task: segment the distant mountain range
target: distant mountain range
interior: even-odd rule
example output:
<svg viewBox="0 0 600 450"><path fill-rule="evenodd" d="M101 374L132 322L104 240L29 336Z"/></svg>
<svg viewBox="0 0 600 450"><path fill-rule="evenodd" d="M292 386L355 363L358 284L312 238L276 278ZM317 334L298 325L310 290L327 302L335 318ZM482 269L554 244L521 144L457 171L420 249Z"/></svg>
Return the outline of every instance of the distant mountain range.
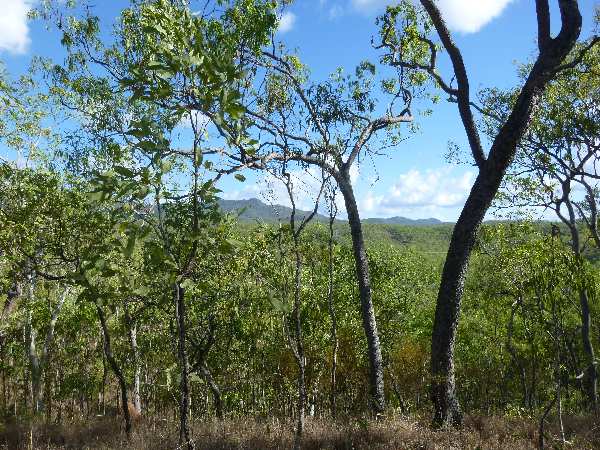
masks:
<svg viewBox="0 0 600 450"><path fill-rule="evenodd" d="M227 213L231 212L239 215L239 219L243 221L255 221L274 222L279 220L284 221L288 221L291 214L291 208L281 205L269 205L256 198L240 200L232 200L220 199L219 204L222 210ZM364 223L383 224L393 224L419 226L436 225L445 223L435 218L421 219L413 219L397 216L388 218L368 218L363 220ZM310 214L308 211L296 210L296 217L300 220ZM328 221L328 217L321 214L317 213L313 220L320 221Z"/></svg>
<svg viewBox="0 0 600 450"><path fill-rule="evenodd" d="M412 225L417 226L434 225L443 224L444 222L440 220L435 218L417 219L412 219L400 216L395 216L388 218L368 218L362 221L367 223L386 224Z"/></svg>

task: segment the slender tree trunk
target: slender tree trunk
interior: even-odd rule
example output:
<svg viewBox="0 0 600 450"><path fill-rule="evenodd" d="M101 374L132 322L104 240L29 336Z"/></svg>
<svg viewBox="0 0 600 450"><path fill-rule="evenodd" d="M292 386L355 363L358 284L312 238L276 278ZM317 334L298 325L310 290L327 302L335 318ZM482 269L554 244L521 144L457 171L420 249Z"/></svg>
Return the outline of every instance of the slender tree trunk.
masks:
<svg viewBox="0 0 600 450"><path fill-rule="evenodd" d="M368 262L359 212L351 183L348 177L342 174L336 178L344 199L352 238L361 307L363 326L367 341L369 366L370 405L376 415L381 414L385 408L383 369L383 363L372 298Z"/></svg>
<svg viewBox="0 0 600 450"><path fill-rule="evenodd" d="M99 318L103 334L104 353L107 361L118 381L120 387L121 401L121 407L125 424L125 431L129 441L131 438L131 432L132 428L131 419L128 407L128 401L127 384L122 370L112 352L111 340L104 312L99 304L96 302L96 307L98 318Z"/></svg>
<svg viewBox="0 0 600 450"><path fill-rule="evenodd" d="M27 298L28 302L26 327L27 339L27 345L29 365L31 388L32 413L36 414L41 411L42 407L40 397L41 393L42 373L41 361L38 356L37 343L37 330L33 327L32 318L32 309L35 298L35 274L32 272L27 275L28 285L28 293Z"/></svg>
<svg viewBox="0 0 600 450"><path fill-rule="evenodd" d="M40 361L38 357L37 346L36 342L37 336L37 332L33 326L32 321L32 314L30 309L27 314L27 321L28 349L28 353L31 387L32 409L33 414L37 414L41 411L42 407L40 399L42 378L42 370Z"/></svg>
<svg viewBox="0 0 600 450"><path fill-rule="evenodd" d="M220 389L218 385L214 379L205 361L202 361L199 366L199 369L206 381L212 394L216 417L220 420L224 419L223 418L223 414L222 395Z"/></svg>
<svg viewBox="0 0 600 450"><path fill-rule="evenodd" d="M186 319L185 296L184 290L179 284L175 284L174 289L178 338L178 356L181 376L180 379L180 431L179 442L180 446L185 446L190 450L194 450L195 446L191 436L189 424L190 400L189 377L189 364L186 346Z"/></svg>
<svg viewBox="0 0 600 450"><path fill-rule="evenodd" d="M589 300L586 289L579 292L580 300L582 325L581 332L584 351L586 355L587 361L586 375L585 378L589 401L590 405L594 411L598 411L598 402L597 381L598 377L595 358L595 354L591 338L591 318Z"/></svg>
<svg viewBox="0 0 600 450"><path fill-rule="evenodd" d="M50 359L47 359L45 364L44 373L44 392L45 420L47 423L51 423L52 416L53 402L52 388L53 384L53 372L51 369Z"/></svg>
<svg viewBox="0 0 600 450"><path fill-rule="evenodd" d="M329 235L328 250L329 254L328 267L328 308L331 319L331 339L332 343L331 370L331 385L330 402L331 414L334 419L336 417L337 407L336 403L337 399L337 387L336 383L337 367L337 356L339 344L337 333L337 320L333 296L334 290L333 254L333 226L335 219L335 215L331 212L329 223ZM332 200L332 209L335 201L335 197Z"/></svg>
<svg viewBox="0 0 600 450"><path fill-rule="evenodd" d="M137 341L137 324L132 320L127 305L125 308L125 320L128 331L129 339L133 357L134 373L132 398L133 404L138 414L142 414L142 410L140 390L140 384L141 368L139 352Z"/></svg>
<svg viewBox="0 0 600 450"><path fill-rule="evenodd" d="M584 289L579 290L579 296L581 312L581 332L582 344L586 359L587 366L585 371L584 384L590 407L596 412L598 405L597 380L597 373L594 350L591 337L591 318L588 292ZM570 178L563 182L563 199L568 212L568 218L561 217L568 227L571 235L571 246L573 252L577 258L581 258L581 248L580 235L577 226L577 217L572 203L569 197L571 191Z"/></svg>
<svg viewBox="0 0 600 450"><path fill-rule="evenodd" d="M106 385L108 374L108 370L105 352L103 350L102 357L103 368L102 385L102 415L105 416L106 414ZM102 339L104 340L104 336Z"/></svg>
<svg viewBox="0 0 600 450"><path fill-rule="evenodd" d="M294 450L299 450L301 446L302 437L304 429L305 418L306 400L307 395L306 390L305 367L305 361L302 331L300 291L301 287L301 256L298 246L297 237L294 236L295 270L294 297L294 309L293 313L295 333L294 331L296 351L294 353L298 367L298 373L297 386L298 390L297 409L297 424L294 443ZM295 233L294 227L291 231Z"/></svg>

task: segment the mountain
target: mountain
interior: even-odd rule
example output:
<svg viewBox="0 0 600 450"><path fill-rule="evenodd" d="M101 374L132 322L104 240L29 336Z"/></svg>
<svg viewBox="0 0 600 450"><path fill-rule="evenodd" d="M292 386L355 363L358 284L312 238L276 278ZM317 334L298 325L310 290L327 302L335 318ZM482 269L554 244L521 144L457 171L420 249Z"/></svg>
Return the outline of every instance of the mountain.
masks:
<svg viewBox="0 0 600 450"><path fill-rule="evenodd" d="M434 218L420 219L412 219L404 217L398 216L387 218L366 218L363 222L367 223L380 224L403 225L422 226L443 224L443 222L438 219Z"/></svg>
<svg viewBox="0 0 600 450"><path fill-rule="evenodd" d="M219 199L219 203L221 210L227 213L239 214L239 219L243 221L255 221L274 222L279 220L284 221L288 221L291 214L291 208L281 205L269 205L256 198L251 199L233 200ZM397 216L389 218L368 218L362 221L365 223L396 225L427 226L443 224L443 222L435 218L421 219L411 219ZM296 218L300 220L311 213L308 211L296 210ZM316 214L313 220L320 221L328 221L328 217L321 214Z"/></svg>
<svg viewBox="0 0 600 450"><path fill-rule="evenodd" d="M223 212L239 214L239 219L243 221L254 221L258 220L266 222L288 221L292 212L292 208L281 205L269 205L256 198L240 200L231 200L219 199L219 206ZM296 216L297 220L301 220L312 212L308 211L296 210ZM322 221L327 221L328 217L320 214L316 214L313 220Z"/></svg>

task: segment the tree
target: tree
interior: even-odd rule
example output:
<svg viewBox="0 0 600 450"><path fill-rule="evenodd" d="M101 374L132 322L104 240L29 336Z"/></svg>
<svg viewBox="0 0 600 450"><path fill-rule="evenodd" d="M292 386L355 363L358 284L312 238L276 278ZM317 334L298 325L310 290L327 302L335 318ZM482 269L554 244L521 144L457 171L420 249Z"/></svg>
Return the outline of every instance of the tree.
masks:
<svg viewBox="0 0 600 450"><path fill-rule="evenodd" d="M387 49L384 62L395 67L404 67L427 74L457 105L468 140L473 160L479 171L466 202L454 228L443 271L437 301L431 349L432 398L435 410L434 423L439 426L449 424L460 424L462 420L456 389L455 374L454 347L467 266L480 224L485 216L515 155L517 147L529 124L533 112L547 84L573 62L564 62L579 38L582 20L577 0L559 0L561 30L554 38L551 34L550 6L548 0L536 0L537 34L538 54L526 76L511 110L491 140L491 145L486 155L474 117L468 73L460 50L455 43L438 7L433 0L421 0L422 10L406 2L396 7L390 7L383 19L381 48ZM435 29L443 47L448 53L456 86L446 81L436 68L439 46L428 36L431 28Z"/></svg>
<svg viewBox="0 0 600 450"><path fill-rule="evenodd" d="M265 169L272 165L296 163L299 168L314 167L319 171L323 171L335 181L344 199L352 239L363 329L366 337L368 350L370 404L375 414L381 414L385 409L383 364L372 294L367 255L358 207L352 183L352 170L362 158L372 158L384 150L401 142L400 124L413 122L410 107L414 91L411 82L399 71L389 78L377 79L374 65L367 61L360 64L353 75L346 75L340 69L323 82L311 81L308 70L295 55L286 54L281 46L277 51L264 51L254 59L254 65L265 79L258 90L249 84L244 92L244 117L248 124L247 131L242 133L232 129L225 130L238 153L230 157L239 160L242 166L258 169ZM384 108L379 105L373 90L379 81L382 94L392 98ZM385 110L378 116L378 107Z"/></svg>
<svg viewBox="0 0 600 450"><path fill-rule="evenodd" d="M144 238L154 231L154 255L164 259L165 278L171 288L175 308L180 372L180 444L194 449L188 421L190 406L185 283L199 258L203 233L210 224L219 220L215 200L215 179L202 182L200 171L213 169L213 162L205 158L219 153L217 149L205 147L209 123L218 129L226 122L236 128L241 111L236 83L241 77L245 68L243 53L256 53L275 24L274 3L260 0L205 3L201 14L195 14L187 3L158 0L135 2L121 13L114 42L106 44L100 40L98 18L88 14L82 18L71 17L65 26L60 14L51 9L41 10L45 17L56 18L68 55L64 66L45 64L53 85L53 91L68 108L84 116L85 131L106 157L110 170L93 173L98 185L94 192L102 200L110 200L127 213L123 225L129 237L125 251L131 254L137 238ZM177 149L174 136L183 121L189 123L191 131L191 150ZM182 172L192 173L185 180L189 193L179 195L176 184L165 180L174 165ZM176 233L171 234L169 227L175 218L187 222L175 224ZM145 222L142 227L135 224L140 218ZM218 171L217 180L222 173L238 169ZM150 197L155 207L147 207ZM105 320L99 317L105 331ZM104 73L99 77L94 68Z"/></svg>

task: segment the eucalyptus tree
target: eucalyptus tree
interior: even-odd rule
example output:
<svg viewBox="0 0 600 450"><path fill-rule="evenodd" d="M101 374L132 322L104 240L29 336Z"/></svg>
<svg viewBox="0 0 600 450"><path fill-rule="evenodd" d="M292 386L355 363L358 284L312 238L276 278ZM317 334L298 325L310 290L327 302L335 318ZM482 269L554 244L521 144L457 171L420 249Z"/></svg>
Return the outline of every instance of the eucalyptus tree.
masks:
<svg viewBox="0 0 600 450"><path fill-rule="evenodd" d="M410 108L417 84L400 69L389 76L376 74L375 66L367 61L361 62L352 75L346 75L341 68L324 81L312 80L308 69L296 55L287 53L284 47L273 44L272 48L252 57L255 79L259 78L262 82L244 83L242 98L244 119L248 125L240 132L234 129L224 129L237 153L230 153L231 158L239 161L241 166L257 169L263 169L283 164L296 164L299 169L311 167L324 172L334 180L343 196L352 238L363 328L367 340L369 368L369 396L372 409L377 415L385 409L383 363L372 296L367 255L358 206L353 186L352 175L361 159L372 159L402 141L401 124L411 123L413 119ZM378 93L390 101L386 104L379 101Z"/></svg>
<svg viewBox="0 0 600 450"><path fill-rule="evenodd" d="M178 330L178 351L181 375L180 391L180 442L193 449L188 422L189 408L189 365L186 346L186 309L183 282L198 259L204 224L201 211L207 204L212 212L208 215L214 220L214 179L202 180L203 172L212 170L216 165L207 156L219 154L218 149L208 147L205 137L209 123L203 121L208 115L217 129L225 122L236 128L241 111L235 82L242 78L245 65L244 54L258 51L276 22L273 2L258 0L201 2L198 14L189 3L158 0L135 2L121 13L112 42L102 43L98 19L88 14L81 18L72 17L64 24L60 15L50 9L41 13L57 20L68 55L64 66L48 66L55 93L63 94L67 107L85 116L87 131L108 155L109 163L115 169L97 175L99 196L116 201L134 199L138 205L132 205L158 238L160 251L153 253L165 259L169 283L172 287ZM175 217L187 222L175 224L181 235L173 236L166 229L167 223ZM169 175L174 164L183 175L183 189L178 189L174 174ZM181 135L182 122L192 130L179 140L176 136L178 128ZM177 146L187 139L190 148L182 150ZM230 168L219 172L235 171Z"/></svg>
<svg viewBox="0 0 600 450"><path fill-rule="evenodd" d="M293 303L292 313L293 335L288 331L287 318L284 316L284 326L294 358L298 367L298 373L297 386L298 390L297 405L297 421L294 444L294 449L300 449L304 428L306 404L307 400L306 377L306 362L302 324L302 271L303 262L300 247L300 239L305 228L316 215L323 191L328 181L327 177L323 176L320 183L320 188L314 202L314 207L308 215L298 220L296 202L295 182L286 167L286 161L284 161L280 177L284 184L292 207L289 222L289 230L292 240L292 247L294 260ZM285 255L281 254L282 260Z"/></svg>
<svg viewBox="0 0 600 450"><path fill-rule="evenodd" d="M579 58L572 61L565 61L575 46L581 31L582 19L577 0L558 0L561 28L557 35L552 37L550 6L548 0L535 0L538 54L526 74L510 111L490 140L492 144L486 154L476 122L468 72L460 49L456 44L434 0L421 0L419 6L406 1L389 8L382 20L380 48L384 50L383 62L394 67L403 67L418 71L427 76L457 105L474 163L478 170L478 174L461 213L454 228L443 271L437 301L431 348L432 398L435 408L434 425L461 424L462 416L456 391L454 349L466 271L478 229L496 194L530 121L533 112L547 84L563 70L573 66ZM451 77L445 77L437 68L440 46L447 51L451 66ZM433 29L437 33L440 43L430 36ZM593 43L582 48L580 55L585 54Z"/></svg>
<svg viewBox="0 0 600 450"><path fill-rule="evenodd" d="M331 384L330 401L331 414L334 419L337 413L337 362L339 346L336 306L334 302L334 292L335 288L334 271L334 226L338 211L336 202L337 188L330 183L326 188L325 199L329 213L328 228L328 277L327 300L328 310L331 321L331 343L332 347L331 358L331 376L330 380Z"/></svg>
<svg viewBox="0 0 600 450"><path fill-rule="evenodd" d="M590 243L600 249L600 237L598 233L598 206L600 202L598 189L600 154L600 79L598 75L599 49L597 45L581 57L578 64L564 71L550 84L540 99L540 105L534 116L530 127L522 140L514 163L505 180L498 202L499 209L509 208L526 213L550 210L568 229L572 252L579 258ZM581 310L581 340L586 357L585 380L590 405L595 409L598 403L596 363L592 335L590 304L587 291L582 290L578 293ZM493 89L484 93L487 132L492 135L514 101L515 92L503 92ZM580 234L584 225L588 239ZM579 45L577 50L588 43Z"/></svg>
<svg viewBox="0 0 600 450"><path fill-rule="evenodd" d="M9 258L26 279L28 308L32 308L42 300L36 299L37 285L42 281L56 284L58 289L66 290L68 286L74 286L79 292L79 297L88 300L95 306L102 328L105 352L110 365L120 384L126 431L129 436L131 429L128 412L127 384L121 367L113 353L107 320L103 305L115 287L112 281L116 275L121 280L129 273L123 262L115 259L115 253L127 255L131 248L131 236L117 226L124 216L113 205L105 204L99 205L91 199L86 191L87 187L74 179L64 178L52 172L28 169L9 169L3 181L5 195L0 213L0 217L3 227L0 243L4 258ZM57 320L67 295L65 290L51 309L44 343L41 353L36 347L36 332L31 319L31 313L27 314L28 348L34 405L34 411L39 410L40 391ZM121 291L126 290L122 286L137 286L129 279L120 286Z"/></svg>

